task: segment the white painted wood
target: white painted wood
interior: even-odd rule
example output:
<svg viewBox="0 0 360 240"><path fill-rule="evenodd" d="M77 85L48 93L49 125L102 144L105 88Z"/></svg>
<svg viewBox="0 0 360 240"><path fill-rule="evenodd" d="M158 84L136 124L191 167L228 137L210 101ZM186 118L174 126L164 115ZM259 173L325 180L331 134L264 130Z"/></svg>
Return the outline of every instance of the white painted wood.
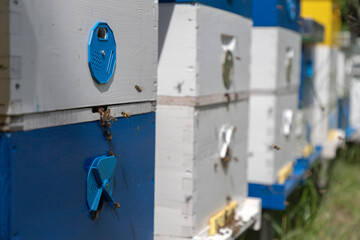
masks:
<svg viewBox="0 0 360 240"><path fill-rule="evenodd" d="M0 131L17 131L24 130L24 131L43 128L87 122L99 120L100 115L96 112L92 112L92 108L81 108L79 109L74 109L57 111L26 114L19 116L0 116ZM111 112L111 116L118 118L123 116L120 112L125 112L131 116L151 112L155 112L156 102L142 102L140 103L131 103L127 104L115 105L108 106Z"/></svg>
<svg viewBox="0 0 360 240"><path fill-rule="evenodd" d="M261 220L262 212L261 203L261 199L249 197L245 199L244 203L238 211L235 217L242 220L239 226L239 230L236 233L231 229L227 227L222 228L219 232L213 236L209 236L208 233L209 227L204 228L202 232L198 235L192 238L194 240L234 240L236 239L247 230L251 228L255 230L260 230L261 226Z"/></svg>
<svg viewBox="0 0 360 240"><path fill-rule="evenodd" d="M247 173L249 182L253 183L268 184L274 184L277 180L277 173L283 166L289 162L294 162L296 159L296 139L295 130L297 103L298 98L296 93L289 94L281 94L276 95L272 94L265 95L261 94L252 94L250 97L249 124L248 169ZM286 109L293 111L292 125L288 137L283 134L283 114ZM280 150L276 150L273 146L274 145L280 146Z"/></svg>
<svg viewBox="0 0 360 240"><path fill-rule="evenodd" d="M181 4L165 3L160 5L159 20L159 62L158 75L159 79L164 79L158 83L158 95L163 96L199 96L247 91L249 86L249 70L251 29L252 21L244 17L225 11L199 4ZM222 70L222 61L226 50L230 50L233 54L234 60L234 79L230 89L226 89L223 83Z"/></svg>
<svg viewBox="0 0 360 240"><path fill-rule="evenodd" d="M303 120L301 115L297 115L298 91L297 91L300 81L301 39L299 34L290 30L277 27L253 27L252 32L251 59L251 80L250 84L251 92L250 98L249 131L248 181L252 183L269 184L274 184L277 180L277 173L288 162L295 161L297 156L301 153L300 147L296 144L303 140L302 129L298 124ZM283 119L283 115L287 108L293 112L292 125L287 138L284 134ZM276 150L273 145L279 146L281 150Z"/></svg>
<svg viewBox="0 0 360 240"><path fill-rule="evenodd" d="M360 128L360 78L351 77L350 100L350 126L353 127L359 132ZM360 136L358 133L355 140L360 141Z"/></svg>
<svg viewBox="0 0 360 240"><path fill-rule="evenodd" d="M348 88L349 86L345 80L346 80L346 76L345 69L346 59L345 52L340 50L338 50L337 55L337 59L336 64L337 62L336 71L337 69L336 74L337 89L337 93L338 97L343 97L350 92Z"/></svg>
<svg viewBox="0 0 360 240"><path fill-rule="evenodd" d="M245 100L249 98L249 93L247 92L243 92L239 93L225 94L209 95L197 97L182 97L162 96L158 96L157 101L158 104L165 105L170 105L191 106L201 106L232 102Z"/></svg>
<svg viewBox="0 0 360 240"><path fill-rule="evenodd" d="M301 38L299 34L293 31L276 27L253 27L252 30L251 57L251 81L250 86L251 90L263 89L268 90L283 88L287 88L293 86L298 86L300 82L300 69L301 47ZM287 56L293 56L291 73L289 79L287 77Z"/></svg>
<svg viewBox="0 0 360 240"><path fill-rule="evenodd" d="M11 115L87 107L92 106L147 101L156 99L157 44L158 4L156 0L81 0L75 1L59 0L55 1L41 0L31 1L2 1L0 18L2 25L0 32L0 65L4 66L0 69L0 114ZM114 77L108 84L97 84L91 77L88 64L88 44L90 32L93 27L99 21L107 22L114 32L117 48L117 60ZM139 85L142 89L141 93L136 92L135 85Z"/></svg>
<svg viewBox="0 0 360 240"><path fill-rule="evenodd" d="M329 46L323 45L316 45L314 48L314 88L318 98L315 102L312 115L313 116L312 123L313 121L312 139L316 145L323 145L330 129L337 127L337 111L338 91L336 79L337 74L336 71L336 63L337 51Z"/></svg>
<svg viewBox="0 0 360 240"><path fill-rule="evenodd" d="M323 145L322 154L322 158L329 159L334 159L336 156L337 149L340 147L344 147L345 145L345 140L344 142L345 134L344 130L340 129L333 129L330 137L327 138Z"/></svg>
<svg viewBox="0 0 360 240"><path fill-rule="evenodd" d="M227 196L237 201L241 206L247 195L246 166L247 152L248 100L225 104L219 104L199 107L168 105L158 105L157 110L156 144L155 193L155 239L187 239L195 236L207 226L211 217L227 206ZM238 129L234 132L230 149L232 156L227 166L223 165L219 156L219 131L224 124L233 125Z"/></svg>

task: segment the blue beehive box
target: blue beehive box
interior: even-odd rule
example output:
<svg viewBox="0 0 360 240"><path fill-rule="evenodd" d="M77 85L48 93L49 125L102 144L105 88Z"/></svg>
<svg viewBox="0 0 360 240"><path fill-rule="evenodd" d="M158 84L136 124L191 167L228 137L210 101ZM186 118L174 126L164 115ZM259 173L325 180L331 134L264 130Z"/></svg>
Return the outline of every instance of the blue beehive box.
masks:
<svg viewBox="0 0 360 240"><path fill-rule="evenodd" d="M300 15L300 0L253 0L252 16L254 25L256 27L267 26L272 27L276 26L285 28L290 29L295 31L299 31L299 25L298 21L300 20L299 13Z"/></svg>
<svg viewBox="0 0 360 240"><path fill-rule="evenodd" d="M98 121L27 131L22 131L0 134L0 239L135 239L153 239L154 171L154 161L155 113L148 113L126 118L120 118L111 126L112 141L108 143ZM114 209L104 200L97 217L92 221L86 201L86 181L90 165L95 158L104 155L109 155L109 150L114 153L117 163L113 176L113 199L120 204L120 208Z"/></svg>

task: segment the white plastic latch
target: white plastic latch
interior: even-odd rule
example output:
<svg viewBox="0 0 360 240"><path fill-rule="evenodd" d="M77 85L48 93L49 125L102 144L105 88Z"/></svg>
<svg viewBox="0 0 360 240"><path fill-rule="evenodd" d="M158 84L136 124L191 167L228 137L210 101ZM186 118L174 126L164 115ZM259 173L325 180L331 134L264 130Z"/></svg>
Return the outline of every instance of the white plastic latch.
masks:
<svg viewBox="0 0 360 240"><path fill-rule="evenodd" d="M227 157L230 151L231 142L233 137L232 137L235 130L236 129L235 126L231 125L224 125L222 126L221 126L219 134L219 144L220 158L223 159Z"/></svg>
<svg viewBox="0 0 360 240"><path fill-rule="evenodd" d="M282 123L283 125L282 129L282 133L285 137L289 137L291 131L293 118L293 111L289 109L285 109L283 112Z"/></svg>
<svg viewBox="0 0 360 240"><path fill-rule="evenodd" d="M289 47L288 47L286 51L285 61L286 77L287 83L290 83L291 81L292 70L293 62L295 55L295 53L293 49Z"/></svg>

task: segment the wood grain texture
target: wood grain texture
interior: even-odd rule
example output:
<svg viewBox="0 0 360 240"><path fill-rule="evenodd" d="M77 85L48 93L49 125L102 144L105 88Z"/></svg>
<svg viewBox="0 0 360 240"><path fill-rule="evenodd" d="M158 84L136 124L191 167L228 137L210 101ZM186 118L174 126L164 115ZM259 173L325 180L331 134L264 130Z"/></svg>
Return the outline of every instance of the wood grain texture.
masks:
<svg viewBox="0 0 360 240"><path fill-rule="evenodd" d="M193 237L208 225L209 218L227 205L227 197L229 196L241 204L247 195L246 167L247 149L248 100L233 103L198 107L166 105L158 105L157 112L156 145L156 170L155 179L156 183L155 196L155 239L187 239ZM232 158L226 167L220 160L218 143L220 127L224 124L231 124L237 127L231 148Z"/></svg>
<svg viewBox="0 0 360 240"><path fill-rule="evenodd" d="M56 240L67 239L71 240L82 239L96 240L101 239L124 239L128 240L153 239L154 199L155 113L148 113L135 116L129 119L121 118L111 126L112 142L107 141L102 130L96 121L85 123L40 129L31 131L20 131L0 135L0 236L2 240L18 238L27 240L52 239ZM114 188L112 196L120 204L120 208L115 210L105 201L97 219L91 220L86 201L86 179L88 170L93 160L99 156L108 155L110 150L114 153L117 160L117 164L114 174ZM5 220L5 226L2 218L6 213L10 215ZM3 231L3 227L7 227L8 231Z"/></svg>
<svg viewBox="0 0 360 240"><path fill-rule="evenodd" d="M112 0L82 0L71 2L64 0L52 1L40 0L32 1L9 1L10 8L9 12L10 30L5 36L11 42L9 55L11 67L10 88L1 88L0 95L9 94L9 102L0 102L7 107L1 109L1 114L18 114L68 109L100 105L125 103L152 100L156 99L157 39L158 10L157 1L133 0L116 1ZM97 84L91 77L88 64L88 43L91 29L99 21L107 22L114 32L117 49L117 61L113 78L106 84ZM142 87L142 93L136 92L135 84ZM19 87L15 87L17 83Z"/></svg>
<svg viewBox="0 0 360 240"><path fill-rule="evenodd" d="M229 12L199 4L184 4L160 3L159 52L159 62L158 75L159 79L158 90L159 95L164 96L188 97L201 96L247 91L249 87L249 72L251 29L252 21L247 18ZM222 72L222 63L226 50L231 50L234 60L234 73L233 82L229 90L224 86Z"/></svg>
<svg viewBox="0 0 360 240"><path fill-rule="evenodd" d="M251 57L251 89L261 89L272 90L291 86L299 86L300 80L301 37L298 33L278 27L253 27L252 32ZM290 81L289 83L286 78L286 67L285 69L286 52L288 48L293 49L294 53Z"/></svg>
<svg viewBox="0 0 360 240"><path fill-rule="evenodd" d="M203 106L218 104L228 103L247 100L249 97L249 93L247 92L238 92L240 93L220 94L214 95L210 95L195 97L185 97L163 96L158 96L157 99L157 104L160 105L173 105L188 106L192 106L196 107Z"/></svg>
<svg viewBox="0 0 360 240"><path fill-rule="evenodd" d="M290 93L287 95L250 95L249 127L248 169L247 173L249 182L253 183L272 184L276 182L276 175L279 169L290 161L296 161L296 148L295 133L296 125L295 116L297 108L297 93ZM290 109L294 112L291 131L289 137L285 137L282 133L283 120L282 119L284 109ZM274 145L280 146L280 150L276 150L273 146Z"/></svg>
<svg viewBox="0 0 360 240"><path fill-rule="evenodd" d="M0 131L15 131L24 130L26 131L36 129L72 124L86 122L95 121L99 120L99 112L93 112L93 108L81 108L79 109L75 109L56 111L38 113L26 114L19 116L10 116L0 115ZM155 102L142 102L140 103L135 103L116 105L111 105L107 107L111 112L111 116L118 117L123 117L122 112L126 112L130 116L151 112L155 112Z"/></svg>
<svg viewBox="0 0 360 240"><path fill-rule="evenodd" d="M337 103L338 99L338 92L336 80L336 59L337 51L329 46L323 45L316 45L314 48L314 72L316 73L314 77L314 88L317 94L319 101L315 101L313 108L312 119L313 125L312 138L315 144L319 144L320 145L326 141L327 135L329 131L332 127L337 127L335 123L331 123L331 116L336 115L337 108L335 107Z"/></svg>

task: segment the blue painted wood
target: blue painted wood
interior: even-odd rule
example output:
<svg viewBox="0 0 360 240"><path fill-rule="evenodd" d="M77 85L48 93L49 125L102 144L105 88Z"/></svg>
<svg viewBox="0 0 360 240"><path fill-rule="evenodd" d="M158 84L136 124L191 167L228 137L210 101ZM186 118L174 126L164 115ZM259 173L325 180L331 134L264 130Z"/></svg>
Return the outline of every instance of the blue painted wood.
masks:
<svg viewBox="0 0 360 240"><path fill-rule="evenodd" d="M300 21L300 0L253 0L252 13L253 22L254 26L273 27L277 27L275 26L286 28L294 31L299 32L299 25L298 21ZM295 8L288 7L293 4Z"/></svg>
<svg viewBox="0 0 360 240"><path fill-rule="evenodd" d="M345 139L349 139L357 130L350 124L350 102L349 97L338 98L338 127L339 129L343 129L345 132Z"/></svg>
<svg viewBox="0 0 360 240"><path fill-rule="evenodd" d="M167 3L171 2L180 3L199 3L210 6L216 8L231 12L248 18L251 18L252 12L252 1L250 0L160 0L160 3Z"/></svg>
<svg viewBox="0 0 360 240"><path fill-rule="evenodd" d="M127 118L121 118L111 126L112 142L108 143L98 122L83 123L24 132L18 132L2 135L0 143L0 166L6 166L1 171L12 177L1 178L0 203L6 202L0 208L9 210L11 221L5 221L5 226L0 228L1 239L61 239L153 239L154 183L155 113L148 113ZM113 210L105 201L97 219L91 220L89 216L86 201L86 181L87 171L93 159L97 157L108 153L111 148L117 158L117 166L114 173L114 183L113 198L120 203L120 209ZM4 193L4 185L10 186L11 192ZM0 212L1 219L7 214Z"/></svg>
<svg viewBox="0 0 360 240"><path fill-rule="evenodd" d="M298 186L304 181L306 170L308 170L315 161L321 157L322 146L316 146L314 153L307 158L301 158L296 161L296 164L294 164L293 173L283 184L276 183L272 185L268 185L249 183L248 188L248 193L250 197L256 197L262 199L262 205L263 209L278 210L285 210L286 206L285 202L288 197L295 189Z"/></svg>
<svg viewBox="0 0 360 240"><path fill-rule="evenodd" d="M348 125L345 129L345 139L349 139L353 134L357 132L357 129L349 125L349 127Z"/></svg>
<svg viewBox="0 0 360 240"><path fill-rule="evenodd" d="M0 133L0 239L7 239L10 234L10 216L11 200L10 196L11 190L11 186L10 182L11 176L11 165L10 156L12 150L10 146L10 139L11 134Z"/></svg>
<svg viewBox="0 0 360 240"><path fill-rule="evenodd" d="M309 107L313 105L315 100L314 93L314 83L313 79L314 75L314 66L313 58L314 60L313 46L303 44L302 50L301 65L301 74L299 90L299 101L298 108L301 109Z"/></svg>

